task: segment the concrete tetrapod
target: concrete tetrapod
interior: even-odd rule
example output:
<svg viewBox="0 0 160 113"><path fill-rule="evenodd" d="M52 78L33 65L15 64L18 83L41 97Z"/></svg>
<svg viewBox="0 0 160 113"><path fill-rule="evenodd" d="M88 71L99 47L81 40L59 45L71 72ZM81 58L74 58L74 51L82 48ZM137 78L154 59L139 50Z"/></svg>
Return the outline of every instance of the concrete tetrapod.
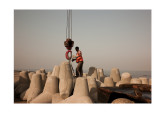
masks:
<svg viewBox="0 0 160 113"><path fill-rule="evenodd" d="M26 71L21 71L20 74L19 81L17 86L14 91L16 96L17 95L18 95L25 91L25 90L29 88L30 82L28 75L28 72Z"/></svg>
<svg viewBox="0 0 160 113"><path fill-rule="evenodd" d="M87 73L83 73L83 77L87 77L89 75Z"/></svg>
<svg viewBox="0 0 160 113"><path fill-rule="evenodd" d="M96 78L96 83L98 88L101 87L106 87L105 84L97 79Z"/></svg>
<svg viewBox="0 0 160 113"><path fill-rule="evenodd" d="M49 71L47 74L47 77L51 76L52 72Z"/></svg>
<svg viewBox="0 0 160 113"><path fill-rule="evenodd" d="M97 79L100 80L100 73L98 68L97 71L97 75L98 75Z"/></svg>
<svg viewBox="0 0 160 113"><path fill-rule="evenodd" d="M87 78L89 90L89 94L93 102L97 102L98 101L98 97L97 86L95 78L93 78L90 76L87 77Z"/></svg>
<svg viewBox="0 0 160 113"><path fill-rule="evenodd" d="M124 84L130 84L130 82L132 78L130 74L131 73L125 72L123 73L122 73L121 77L121 81L120 81L116 83L116 87L119 87L119 85Z"/></svg>
<svg viewBox="0 0 160 113"><path fill-rule="evenodd" d="M51 76L56 76L58 79L59 77L60 66L55 65L52 72Z"/></svg>
<svg viewBox="0 0 160 113"><path fill-rule="evenodd" d="M89 96L89 91L88 86L87 79L83 77L78 77L76 80L76 82L73 95L69 97L62 101L59 102L62 103L92 103L92 101L90 97Z"/></svg>
<svg viewBox="0 0 160 113"><path fill-rule="evenodd" d="M132 78L130 82L130 84L142 84L142 81L140 79L136 78Z"/></svg>
<svg viewBox="0 0 160 113"><path fill-rule="evenodd" d="M20 96L21 100L27 100L27 102L31 101L33 99L37 96L43 91L42 86L42 78L40 74L33 74L30 85L28 89L22 93L21 94Z"/></svg>
<svg viewBox="0 0 160 113"><path fill-rule="evenodd" d="M47 77L45 73L40 73L42 77L42 88L44 88L46 81Z"/></svg>
<svg viewBox="0 0 160 113"><path fill-rule="evenodd" d="M152 81L150 77L149 81L149 85L152 85Z"/></svg>
<svg viewBox="0 0 160 113"><path fill-rule="evenodd" d="M28 75L31 82L31 80L34 73L35 75L35 72L29 72Z"/></svg>
<svg viewBox="0 0 160 113"><path fill-rule="evenodd" d="M101 68L97 69L98 76L98 80L101 80L101 78L104 78L104 74L103 69L99 69ZM104 81L104 80L103 79L103 81Z"/></svg>
<svg viewBox="0 0 160 113"><path fill-rule="evenodd" d="M59 86L60 96L64 99L70 96L71 93L73 89L73 78L72 74L71 65L70 66L69 62L62 62L60 66L59 79L60 79Z"/></svg>
<svg viewBox="0 0 160 113"><path fill-rule="evenodd" d="M113 78L113 81L116 82L120 81L120 73L118 68L112 68L110 73L110 77Z"/></svg>
<svg viewBox="0 0 160 113"><path fill-rule="evenodd" d="M97 69L98 79L99 80L104 83L104 78L105 78L103 69L99 68Z"/></svg>
<svg viewBox="0 0 160 113"><path fill-rule="evenodd" d="M55 93L57 94L53 94L52 99L52 103L58 103L63 100L64 100L60 95L60 93Z"/></svg>
<svg viewBox="0 0 160 113"><path fill-rule="evenodd" d="M52 102L52 98L53 94L60 92L58 90L58 78L54 76L49 76L47 79L43 92L30 102L31 103L51 103Z"/></svg>
<svg viewBox="0 0 160 113"><path fill-rule="evenodd" d="M118 98L114 100L113 99L112 104L122 104L131 103L135 103L135 102L130 100L126 98Z"/></svg>
<svg viewBox="0 0 160 113"><path fill-rule="evenodd" d="M142 84L149 84L148 79L145 77L139 77L139 78L142 82Z"/></svg>
<svg viewBox="0 0 160 113"><path fill-rule="evenodd" d="M46 73L44 68L41 68L40 71L42 73Z"/></svg>
<svg viewBox="0 0 160 113"><path fill-rule="evenodd" d="M38 74L42 73L41 70L36 70L36 74Z"/></svg>
<svg viewBox="0 0 160 113"><path fill-rule="evenodd" d="M14 89L18 86L19 82L19 72L15 72L14 70Z"/></svg>
<svg viewBox="0 0 160 113"><path fill-rule="evenodd" d="M42 84L42 78L40 74L34 74L32 77L31 81L28 95L27 99L27 103L28 103L38 96L41 92L42 94L43 89Z"/></svg>
<svg viewBox="0 0 160 113"><path fill-rule="evenodd" d="M98 79L97 69L94 67L90 67L89 69L88 76L92 76L93 78Z"/></svg>
<svg viewBox="0 0 160 113"><path fill-rule="evenodd" d="M19 84L19 78L15 80L14 81L14 90Z"/></svg>
<svg viewBox="0 0 160 113"><path fill-rule="evenodd" d="M105 77L104 82L105 86L108 87L114 87L114 83L112 78L110 77Z"/></svg>
<svg viewBox="0 0 160 113"><path fill-rule="evenodd" d="M121 79L122 81L125 80L129 82L130 82L130 81L132 78L130 74L131 73L125 72L123 74L122 72Z"/></svg>
<svg viewBox="0 0 160 113"><path fill-rule="evenodd" d="M130 84L130 82L126 79L124 79L116 83L116 87L119 87L119 85L124 84Z"/></svg>
<svg viewBox="0 0 160 113"><path fill-rule="evenodd" d="M100 77L100 80L103 84L104 82L104 80L106 76L102 76L104 77Z"/></svg>
<svg viewBox="0 0 160 113"><path fill-rule="evenodd" d="M100 77L104 77L104 73L103 69L98 69L99 75Z"/></svg>

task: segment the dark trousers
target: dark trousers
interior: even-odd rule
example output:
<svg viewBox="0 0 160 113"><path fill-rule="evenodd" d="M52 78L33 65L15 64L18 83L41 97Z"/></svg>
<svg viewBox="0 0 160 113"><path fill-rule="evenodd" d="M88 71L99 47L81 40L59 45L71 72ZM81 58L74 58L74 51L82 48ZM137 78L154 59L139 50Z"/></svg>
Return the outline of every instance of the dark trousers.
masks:
<svg viewBox="0 0 160 113"><path fill-rule="evenodd" d="M83 66L83 61L80 61L77 66L76 71L76 76L78 77L82 77L83 75L83 68L82 70Z"/></svg>

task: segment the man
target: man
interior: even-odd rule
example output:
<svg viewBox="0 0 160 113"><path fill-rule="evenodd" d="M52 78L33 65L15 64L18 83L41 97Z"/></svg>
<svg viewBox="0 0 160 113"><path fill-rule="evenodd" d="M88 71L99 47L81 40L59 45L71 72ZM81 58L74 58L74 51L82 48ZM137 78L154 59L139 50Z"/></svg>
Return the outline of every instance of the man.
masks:
<svg viewBox="0 0 160 113"><path fill-rule="evenodd" d="M76 60L76 63L78 63L76 70L76 77L82 77L83 75L83 68L82 70L83 66L83 60L82 53L79 49L79 47L75 47L76 52L77 50L76 58L77 59L72 59L72 63L74 60Z"/></svg>

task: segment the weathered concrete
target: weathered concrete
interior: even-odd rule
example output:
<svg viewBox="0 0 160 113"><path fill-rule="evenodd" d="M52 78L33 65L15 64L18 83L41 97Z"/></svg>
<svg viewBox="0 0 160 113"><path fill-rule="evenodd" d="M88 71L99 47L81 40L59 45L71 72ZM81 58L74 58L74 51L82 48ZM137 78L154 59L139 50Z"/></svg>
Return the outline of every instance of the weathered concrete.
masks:
<svg viewBox="0 0 160 113"><path fill-rule="evenodd" d="M87 73L83 73L83 77L87 77L89 75Z"/></svg>
<svg viewBox="0 0 160 113"><path fill-rule="evenodd" d="M42 73L46 73L45 69L43 68L41 68L40 71Z"/></svg>
<svg viewBox="0 0 160 113"><path fill-rule="evenodd" d="M98 79L97 69L94 67L90 67L89 69L88 76L92 76L93 78Z"/></svg>
<svg viewBox="0 0 160 113"><path fill-rule="evenodd" d="M97 69L98 76L98 80L99 80L104 83L104 78L105 78L103 69L99 69L101 68Z"/></svg>
<svg viewBox="0 0 160 113"><path fill-rule="evenodd" d="M108 87L114 87L114 83L112 78L110 77L105 77L104 82L105 86Z"/></svg>
<svg viewBox="0 0 160 113"><path fill-rule="evenodd" d="M136 78L132 78L130 82L130 84L142 84L142 81L140 79Z"/></svg>
<svg viewBox="0 0 160 113"><path fill-rule="evenodd" d="M51 76L52 72L49 71L47 74L47 77Z"/></svg>
<svg viewBox="0 0 160 113"><path fill-rule="evenodd" d="M122 72L121 79L120 81L116 83L116 87L119 87L119 85L124 84L130 84L130 82L132 78L133 77L129 74L131 73L125 72L123 74Z"/></svg>
<svg viewBox="0 0 160 113"><path fill-rule="evenodd" d="M152 85L152 79L150 77L149 81L149 85Z"/></svg>
<svg viewBox="0 0 160 113"><path fill-rule="evenodd" d="M100 80L100 73L98 67L97 70L97 75L98 75L97 79Z"/></svg>
<svg viewBox="0 0 160 113"><path fill-rule="evenodd" d="M82 96L78 97L74 96L70 96L72 97L69 97L66 99L59 102L60 103L71 103L69 104L76 103L80 103L78 104L87 103L93 103L90 97L88 96Z"/></svg>
<svg viewBox="0 0 160 113"><path fill-rule="evenodd" d="M74 94L72 95L79 96L89 96L89 91L87 79L83 77L78 77L76 80L76 82L74 90Z"/></svg>
<svg viewBox="0 0 160 113"><path fill-rule="evenodd" d="M113 99L112 104L122 104L131 103L135 103L135 102L130 100L126 98L118 98L114 100Z"/></svg>
<svg viewBox="0 0 160 113"><path fill-rule="evenodd" d="M52 98L53 94L60 92L58 90L58 78L55 76L49 76L47 79L43 92L30 102L31 103L51 103L52 102Z"/></svg>
<svg viewBox="0 0 160 113"><path fill-rule="evenodd" d="M73 95L69 97L62 101L59 102L62 103L92 103L92 101L90 97L89 96L89 91L88 86L87 79L83 77L78 77L76 80L76 82Z"/></svg>
<svg viewBox="0 0 160 113"><path fill-rule="evenodd" d="M110 77L113 78L113 81L116 82L120 81L120 73L118 68L112 68L110 73Z"/></svg>
<svg viewBox="0 0 160 113"><path fill-rule="evenodd" d="M98 88L101 87L106 87L105 84L97 79L96 78L96 83Z"/></svg>
<svg viewBox="0 0 160 113"><path fill-rule="evenodd" d="M53 93L52 99L52 103L58 103L63 100L64 100L60 95L60 93L55 93L54 95Z"/></svg>
<svg viewBox="0 0 160 113"><path fill-rule="evenodd" d="M142 82L142 84L149 84L149 82L147 78L145 77L139 77L139 78Z"/></svg>
<svg viewBox="0 0 160 113"><path fill-rule="evenodd" d="M41 70L36 70L36 74L41 74L42 73Z"/></svg>
<svg viewBox="0 0 160 113"><path fill-rule="evenodd" d="M42 88L44 88L46 81L47 77L45 73L40 73L42 77Z"/></svg>
<svg viewBox="0 0 160 113"><path fill-rule="evenodd" d="M31 82L31 80L34 73L35 75L35 72L29 72L28 75Z"/></svg>
<svg viewBox="0 0 160 113"><path fill-rule="evenodd" d="M22 93L21 94L20 96L21 100L27 100L27 102L29 102L36 97L43 91L42 86L42 78L40 74L33 74L30 85L28 89Z"/></svg>
<svg viewBox="0 0 160 113"><path fill-rule="evenodd" d="M130 73L126 72L122 73L121 77L121 81L125 80L126 81L130 82L132 78Z"/></svg>
<svg viewBox="0 0 160 113"><path fill-rule="evenodd" d="M14 76L14 90L19 84L19 76L15 77L15 74Z"/></svg>
<svg viewBox="0 0 160 113"><path fill-rule="evenodd" d="M104 73L103 69L99 68L97 69L98 77L98 78L104 77ZM99 79L99 80L100 80L101 79Z"/></svg>
<svg viewBox="0 0 160 113"><path fill-rule="evenodd" d="M51 76L56 76L58 79L59 77L60 66L55 65L52 72Z"/></svg>
<svg viewBox="0 0 160 113"><path fill-rule="evenodd" d="M28 89L21 93L20 95L20 99L23 100L27 100L27 99L29 92L29 87Z"/></svg>
<svg viewBox="0 0 160 113"><path fill-rule="evenodd" d="M34 74L32 77L30 86L29 91L28 98L27 96L27 101L28 103L38 96L41 92L42 94L43 89L42 84L42 76L39 74Z"/></svg>
<svg viewBox="0 0 160 113"><path fill-rule="evenodd" d="M116 87L118 87L122 84L130 84L130 81L126 79L124 79L116 83Z"/></svg>
<svg viewBox="0 0 160 113"><path fill-rule="evenodd" d="M74 89L77 77L73 77L73 87L72 92ZM84 78L85 78L85 77L84 76Z"/></svg>
<svg viewBox="0 0 160 113"><path fill-rule="evenodd" d="M15 93L15 95L19 95L20 94L29 88L30 82L28 75L28 71L21 71L20 73L19 82L17 86L14 91Z"/></svg>
<svg viewBox="0 0 160 113"><path fill-rule="evenodd" d="M60 96L64 99L70 96L71 93L73 89L73 84L74 86L73 81L73 79L71 67L69 63L70 62L62 62L60 66L59 78L60 80L59 86Z"/></svg>
<svg viewBox="0 0 160 113"><path fill-rule="evenodd" d="M102 76L104 77L100 77L100 80L103 84L104 82L104 80L106 76Z"/></svg>
<svg viewBox="0 0 160 113"><path fill-rule="evenodd" d="M98 100L98 98L97 93L98 95L97 90L97 86L95 78L93 78L90 76L87 77L87 78L89 90L89 94L93 102L97 102Z"/></svg>

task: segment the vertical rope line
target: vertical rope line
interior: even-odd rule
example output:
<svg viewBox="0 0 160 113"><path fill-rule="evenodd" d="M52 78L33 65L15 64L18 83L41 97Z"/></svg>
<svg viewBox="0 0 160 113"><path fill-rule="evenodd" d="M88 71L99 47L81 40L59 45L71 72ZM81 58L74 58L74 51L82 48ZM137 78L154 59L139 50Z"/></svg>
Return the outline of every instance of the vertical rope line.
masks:
<svg viewBox="0 0 160 113"><path fill-rule="evenodd" d="M66 38L71 38L72 40L72 11L71 10L67 10L67 20L66 33Z"/></svg>
<svg viewBox="0 0 160 113"><path fill-rule="evenodd" d="M71 40L72 38L72 9L71 11Z"/></svg>
<svg viewBox="0 0 160 113"><path fill-rule="evenodd" d="M69 38L71 38L71 10L69 10Z"/></svg>
<svg viewBox="0 0 160 113"><path fill-rule="evenodd" d="M68 9L68 38L70 38L70 11Z"/></svg>
<svg viewBox="0 0 160 113"><path fill-rule="evenodd" d="M66 19L66 40L67 38L67 31L68 33L67 28L67 24L68 14L66 14L67 18ZM67 13L68 13L68 12L67 11Z"/></svg>
<svg viewBox="0 0 160 113"><path fill-rule="evenodd" d="M71 38L71 10L69 10L69 38Z"/></svg>
<svg viewBox="0 0 160 113"><path fill-rule="evenodd" d="M67 9L67 32L68 30L67 34L67 38L69 38L69 11Z"/></svg>

